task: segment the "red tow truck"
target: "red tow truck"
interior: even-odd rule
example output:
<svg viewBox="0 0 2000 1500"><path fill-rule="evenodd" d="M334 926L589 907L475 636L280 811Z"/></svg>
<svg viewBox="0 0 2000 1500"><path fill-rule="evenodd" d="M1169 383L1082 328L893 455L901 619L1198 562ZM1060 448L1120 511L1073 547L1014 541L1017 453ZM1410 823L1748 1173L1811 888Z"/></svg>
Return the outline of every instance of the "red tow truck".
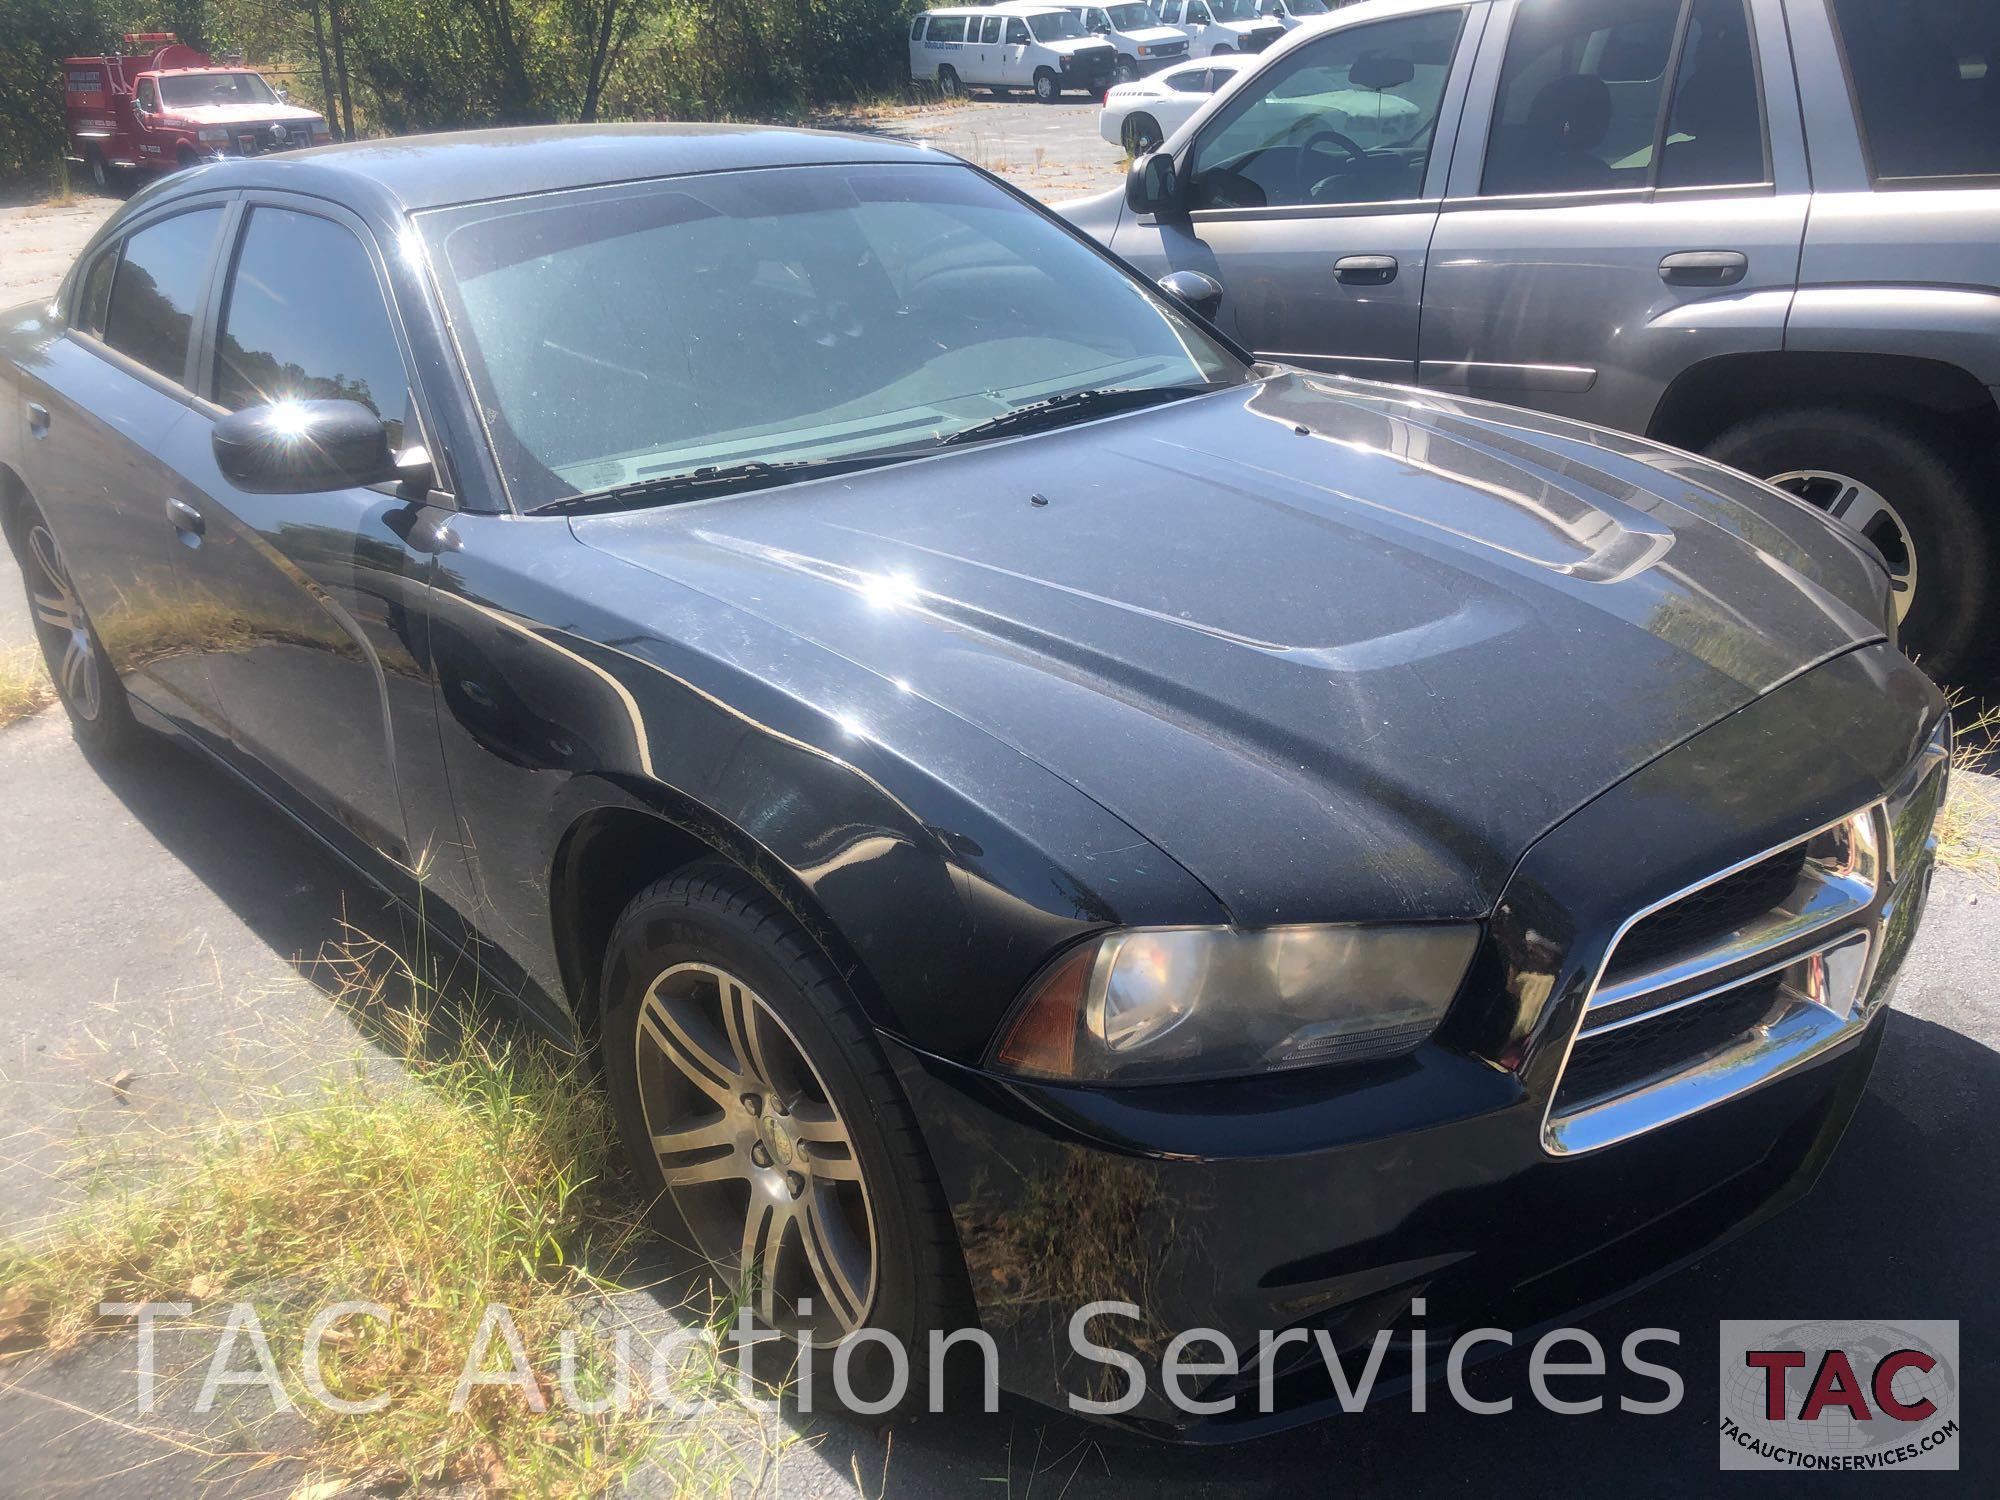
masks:
<svg viewBox="0 0 2000 1500"><path fill-rule="evenodd" d="M240 65L218 64L169 32L126 34L125 51L115 55L70 57L63 62L69 155L84 166L99 190L109 190L117 174L169 172L217 155L252 155L322 144L332 139L325 119L314 111L289 104L259 73Z"/></svg>

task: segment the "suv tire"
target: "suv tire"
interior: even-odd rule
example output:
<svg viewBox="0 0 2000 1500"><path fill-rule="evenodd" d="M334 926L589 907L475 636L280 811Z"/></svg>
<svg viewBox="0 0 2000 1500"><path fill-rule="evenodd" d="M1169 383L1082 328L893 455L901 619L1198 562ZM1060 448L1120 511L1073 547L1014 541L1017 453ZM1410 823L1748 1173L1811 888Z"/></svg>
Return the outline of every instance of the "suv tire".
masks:
<svg viewBox="0 0 2000 1500"><path fill-rule="evenodd" d="M1746 421L1724 432L1705 448L1706 455L1839 512L1874 542L1910 595L1900 627L1901 646L1935 677L1959 672L1974 660L2000 565L2000 540L1993 515L1981 507L1969 457L1949 434L1917 421L1891 421L1859 409L1828 407L1777 412Z"/></svg>

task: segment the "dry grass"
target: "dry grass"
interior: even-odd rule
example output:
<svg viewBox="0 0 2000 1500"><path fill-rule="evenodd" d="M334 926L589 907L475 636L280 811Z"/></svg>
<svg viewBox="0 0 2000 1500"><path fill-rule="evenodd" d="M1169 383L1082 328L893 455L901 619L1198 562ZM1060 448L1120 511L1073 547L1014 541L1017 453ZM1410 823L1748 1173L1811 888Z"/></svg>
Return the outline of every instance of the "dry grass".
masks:
<svg viewBox="0 0 2000 1500"><path fill-rule="evenodd" d="M572 1332L580 1350L575 1388L586 1401L613 1390L606 1340L577 1331L616 1322L607 1275L639 1228L637 1205L619 1184L610 1112L579 1060L446 1008L415 966L380 944L356 938L331 955L343 1005L371 1016L400 1069L362 1052L234 1104L168 1146L148 1138L141 1172L106 1146L94 1167L109 1189L30 1248L0 1246L0 1356L63 1351L98 1332L102 1301L252 1302L276 1352L288 1393L311 1427L307 1460L315 1475L394 1489L573 1496L603 1493L643 1464L663 1472L677 1495L730 1494L772 1457L763 1429L726 1401L713 1357L682 1367L656 1399L715 1398L705 1416L664 1427L646 1406L644 1342L634 1339L633 1399L594 1416L571 1408L559 1388L561 1338ZM515 1387L483 1387L456 1413L451 1400L485 1307L496 1302L510 1309L547 1404L539 1414ZM338 1396L391 1398L373 1415L336 1415L306 1391L296 1354L313 1313L341 1300L371 1300L391 1310L388 1323L357 1316L322 1347L326 1384ZM496 1342L486 1368L505 1368L504 1345Z"/></svg>
<svg viewBox="0 0 2000 1500"><path fill-rule="evenodd" d="M0 649L0 729L36 713L55 701L55 691L38 647L30 645Z"/></svg>
<svg viewBox="0 0 2000 1500"><path fill-rule="evenodd" d="M1961 697L1955 700L1956 737L1951 790L1936 824L1939 865L1974 875L2000 887L2000 765L2000 707L1974 706Z"/></svg>

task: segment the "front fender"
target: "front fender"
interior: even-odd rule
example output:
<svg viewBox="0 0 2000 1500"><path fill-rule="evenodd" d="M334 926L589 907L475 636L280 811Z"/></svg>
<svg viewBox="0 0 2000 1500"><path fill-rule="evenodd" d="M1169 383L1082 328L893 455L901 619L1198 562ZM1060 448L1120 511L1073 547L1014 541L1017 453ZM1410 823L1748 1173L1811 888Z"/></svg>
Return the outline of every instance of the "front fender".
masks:
<svg viewBox="0 0 2000 1500"><path fill-rule="evenodd" d="M877 1027L943 1056L976 1060L1016 995L1053 949L1111 923L1226 921L1214 896L1129 826L1028 758L950 713L829 653L593 551L569 552L555 527L461 516L466 545L451 557L435 600L433 637L444 750L461 831L467 913L540 989L579 1002L576 977L563 975L552 882L572 831L603 811L643 812L664 824L660 865L636 872L646 880L667 872L688 848L721 852L782 898L846 974Z"/></svg>

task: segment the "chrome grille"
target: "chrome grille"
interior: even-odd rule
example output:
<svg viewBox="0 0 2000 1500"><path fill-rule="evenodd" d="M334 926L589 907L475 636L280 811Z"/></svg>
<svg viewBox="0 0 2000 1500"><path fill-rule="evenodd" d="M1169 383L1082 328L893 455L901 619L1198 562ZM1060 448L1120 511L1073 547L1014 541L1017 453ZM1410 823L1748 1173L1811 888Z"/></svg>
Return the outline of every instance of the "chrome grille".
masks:
<svg viewBox="0 0 2000 1500"><path fill-rule="evenodd" d="M1574 1154L1615 1144L1745 1092L1856 1036L1885 999L1872 985L1888 927L1891 949L1907 939L1907 924L1927 878L1931 829L1943 792L1951 745L1946 721L1887 797L1803 838L1747 859L1635 915L1616 935L1574 1032L1545 1117L1544 1146L1554 1154Z"/></svg>

